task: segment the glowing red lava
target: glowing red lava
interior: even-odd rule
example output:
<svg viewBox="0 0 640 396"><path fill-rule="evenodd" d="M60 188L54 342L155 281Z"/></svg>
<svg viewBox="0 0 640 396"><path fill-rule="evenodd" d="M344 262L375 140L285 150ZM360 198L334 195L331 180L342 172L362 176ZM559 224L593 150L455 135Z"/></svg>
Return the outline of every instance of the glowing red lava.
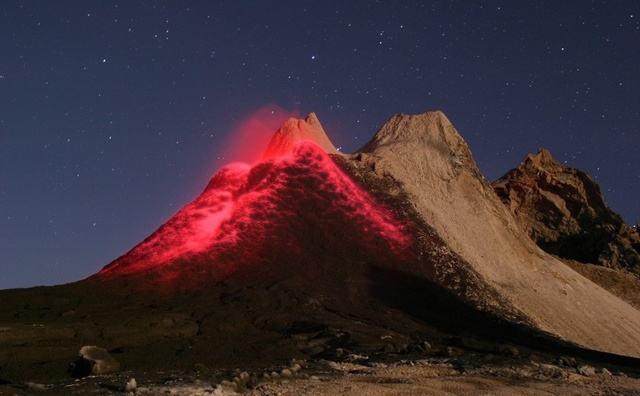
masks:
<svg viewBox="0 0 640 396"><path fill-rule="evenodd" d="M312 142L301 138L276 153L272 149L271 154L253 166L242 163L229 164L216 174L201 195L181 210L149 237L130 251L107 266L99 273L97 277L112 277L151 273L164 280L180 278L189 273L220 280L243 266L264 265L285 260L309 261L309 257L319 258L324 255L338 256L351 250L368 252L372 255L386 255L406 249L410 242L401 222L396 220L390 210L376 203L373 198L340 169L323 148Z"/></svg>

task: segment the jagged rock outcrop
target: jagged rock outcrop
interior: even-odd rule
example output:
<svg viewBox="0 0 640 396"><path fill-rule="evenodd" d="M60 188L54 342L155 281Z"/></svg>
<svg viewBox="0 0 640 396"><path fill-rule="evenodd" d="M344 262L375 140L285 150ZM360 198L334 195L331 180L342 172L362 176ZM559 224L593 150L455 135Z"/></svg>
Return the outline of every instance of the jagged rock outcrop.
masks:
<svg viewBox="0 0 640 396"><path fill-rule="evenodd" d="M498 196L518 221L522 227L541 248L560 257L587 263L597 264L616 269L625 269L640 276L640 237L635 229L627 225L620 216L607 207L599 186L584 172L564 165L554 159L548 150L542 149L535 154L529 154L518 167L510 171L492 184Z"/></svg>
<svg viewBox="0 0 640 396"><path fill-rule="evenodd" d="M355 167L383 178L389 178L399 183L408 200L424 222L432 227L451 249L470 265L484 283L493 288L531 321L534 327L581 346L597 350L632 356L640 356L640 312L577 273L535 245L500 200L489 183L481 175L466 143L442 112L432 112L416 115L398 115L391 118L362 150L351 157Z"/></svg>

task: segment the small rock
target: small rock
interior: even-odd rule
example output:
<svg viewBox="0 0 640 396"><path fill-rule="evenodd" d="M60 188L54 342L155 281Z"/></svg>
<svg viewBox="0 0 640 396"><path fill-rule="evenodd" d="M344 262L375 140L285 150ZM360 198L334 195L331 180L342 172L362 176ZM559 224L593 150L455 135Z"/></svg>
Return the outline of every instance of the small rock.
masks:
<svg viewBox="0 0 640 396"><path fill-rule="evenodd" d="M602 374L606 376L612 376L612 374L607 368L603 368L600 370L601 374Z"/></svg>
<svg viewBox="0 0 640 396"><path fill-rule="evenodd" d="M137 390L137 382L135 378L132 378L126 383L125 388L125 392L136 392Z"/></svg>
<svg viewBox="0 0 640 396"><path fill-rule="evenodd" d="M301 370L302 367L298 363L294 363L290 368L291 371L295 373L296 372L300 370Z"/></svg>
<svg viewBox="0 0 640 396"><path fill-rule="evenodd" d="M575 367L577 366L577 362L575 358L563 356L558 359L558 363L565 366L571 367Z"/></svg>
<svg viewBox="0 0 640 396"><path fill-rule="evenodd" d="M280 377L280 374L277 372L275 371L273 371L271 372L271 376L272 378L276 378Z"/></svg>
<svg viewBox="0 0 640 396"><path fill-rule="evenodd" d="M251 377L248 372L244 371L245 372L242 372L237 376L233 378L233 382L235 386L236 391L240 392L245 390L249 382Z"/></svg>
<svg viewBox="0 0 640 396"><path fill-rule="evenodd" d="M559 378L563 376L563 372L561 368L557 366L550 364L541 364L540 363L539 368L542 374L547 377L555 378Z"/></svg>
<svg viewBox="0 0 640 396"><path fill-rule="evenodd" d="M291 377L293 374L291 370L286 368L281 371L281 375L284 377Z"/></svg>
<svg viewBox="0 0 640 396"><path fill-rule="evenodd" d="M525 378L529 378L533 377L533 373L530 369L526 368L514 368L514 372L519 376Z"/></svg>
<svg viewBox="0 0 640 396"><path fill-rule="evenodd" d="M341 367L337 362L331 361L324 361L324 362L327 366L328 367L334 370L340 370L341 368Z"/></svg>
<svg viewBox="0 0 640 396"><path fill-rule="evenodd" d="M319 381L320 379L320 378L314 375L313 375L309 377L310 380L315 381Z"/></svg>
<svg viewBox="0 0 640 396"><path fill-rule="evenodd" d="M577 372L582 375L587 377L594 376L596 373L596 371L594 367L587 365L581 365L577 368Z"/></svg>

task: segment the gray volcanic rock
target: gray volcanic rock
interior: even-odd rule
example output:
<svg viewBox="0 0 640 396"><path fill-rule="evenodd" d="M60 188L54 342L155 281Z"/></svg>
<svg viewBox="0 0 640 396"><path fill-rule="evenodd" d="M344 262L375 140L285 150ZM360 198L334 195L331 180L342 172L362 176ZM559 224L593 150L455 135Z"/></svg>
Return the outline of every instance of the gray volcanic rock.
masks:
<svg viewBox="0 0 640 396"><path fill-rule="evenodd" d="M484 283L495 290L517 310L526 316L534 328L578 345L592 349L630 356L640 356L640 311L591 282L536 246L498 197L491 186L480 174L468 146L443 113L438 111L415 115L397 115L391 118L362 150L351 157L353 165L382 179L390 178L399 184L408 201L425 223L434 228L450 249L468 263Z"/></svg>
<svg viewBox="0 0 640 396"><path fill-rule="evenodd" d="M640 237L637 230L625 224L620 216L607 207L599 187L585 172L565 166L553 158L549 150L541 149L538 153L527 155L520 165L503 176L492 184L497 194L525 230L538 245L546 251L563 258L601 265L616 269L624 269L640 275Z"/></svg>

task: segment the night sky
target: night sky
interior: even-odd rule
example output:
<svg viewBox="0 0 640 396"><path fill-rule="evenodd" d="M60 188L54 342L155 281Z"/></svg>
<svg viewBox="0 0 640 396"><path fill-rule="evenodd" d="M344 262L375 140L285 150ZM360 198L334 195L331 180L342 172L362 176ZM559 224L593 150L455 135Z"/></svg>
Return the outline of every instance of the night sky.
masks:
<svg viewBox="0 0 640 396"><path fill-rule="evenodd" d="M140 241L202 190L215 170L228 161L228 135L243 119L264 106L277 106L300 115L315 110L335 144L347 152L359 148L392 114L442 109L468 141L483 173L491 181L517 165L525 154L546 146L560 160L589 172L601 185L607 202L630 223L640 220L640 3L636 1L480 1L441 2L297 1L195 1L3 1L0 13L0 289L67 282L90 275Z"/></svg>

